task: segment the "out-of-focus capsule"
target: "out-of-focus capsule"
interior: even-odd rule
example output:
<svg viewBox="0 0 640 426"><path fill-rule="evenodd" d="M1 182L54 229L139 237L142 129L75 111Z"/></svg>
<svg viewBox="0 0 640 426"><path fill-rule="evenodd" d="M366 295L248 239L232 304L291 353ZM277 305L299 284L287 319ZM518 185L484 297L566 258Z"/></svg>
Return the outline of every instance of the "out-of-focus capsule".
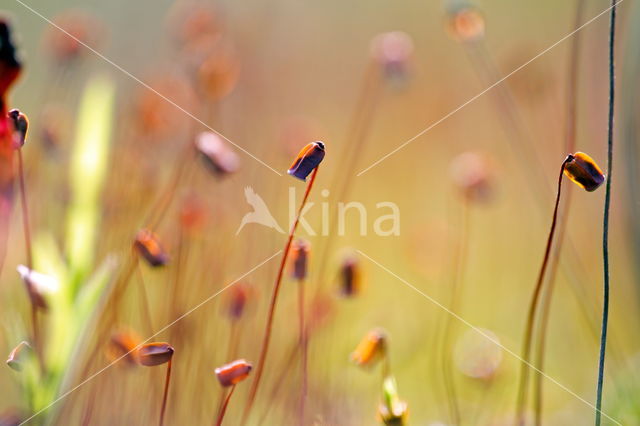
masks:
<svg viewBox="0 0 640 426"><path fill-rule="evenodd" d="M239 166L239 159L235 152L230 149L220 136L212 132L202 132L197 136L195 144L197 150L200 154L205 164L211 171L220 176L235 172Z"/></svg>
<svg viewBox="0 0 640 426"><path fill-rule="evenodd" d="M474 42L483 38L485 33L485 19L481 12L476 8L470 5L462 5L451 10L448 16L448 32L453 39L462 42Z"/></svg>
<svg viewBox="0 0 640 426"><path fill-rule="evenodd" d="M8 116L10 118L13 129L13 140L14 148L18 149L23 146L26 140L27 133L28 129L28 119L26 115L21 112L17 109L12 109L14 110L9 111Z"/></svg>
<svg viewBox="0 0 640 426"><path fill-rule="evenodd" d="M153 267L157 267L162 266L168 263L169 257L161 245L158 237L148 229L142 229L137 234L134 243L134 247L143 258Z"/></svg>
<svg viewBox="0 0 640 426"><path fill-rule="evenodd" d="M492 178L489 165L485 157L477 153L471 152L466 152L459 155L452 161L450 169L452 178L454 182L460 189L463 195L468 199L472 201L483 202L490 200L492 193Z"/></svg>
<svg viewBox="0 0 640 426"><path fill-rule="evenodd" d="M8 22L0 18L0 101L2 101L7 91L19 76L21 71L21 64L17 59L15 46L12 40L10 28Z"/></svg>
<svg viewBox="0 0 640 426"><path fill-rule="evenodd" d="M293 163L287 172L289 174L301 180L306 181L307 176L321 163L325 155L325 146L323 142L317 141L308 144L301 150Z"/></svg>
<svg viewBox="0 0 640 426"><path fill-rule="evenodd" d="M161 342L156 342L143 345L137 351L137 358L140 364L146 366L155 366L167 363L171 360L174 353L174 348L167 343Z"/></svg>
<svg viewBox="0 0 640 426"><path fill-rule="evenodd" d="M105 37L104 25L93 16L81 11L75 10L69 10L53 18L54 25L45 32L44 41L44 47L47 53L51 55L56 62L63 64L73 61L81 57L84 52L84 48L80 41L92 47L96 48Z"/></svg>
<svg viewBox="0 0 640 426"><path fill-rule="evenodd" d="M301 239L297 239L293 244L291 249L292 263L291 273L292 277L300 281L305 279L307 275L307 270L308 260L310 248L310 243Z"/></svg>
<svg viewBox="0 0 640 426"><path fill-rule="evenodd" d="M241 282L234 285L228 290L230 294L228 299L227 312L229 316L232 321L236 321L240 319L244 313L246 306L247 301L250 295L250 289L248 285Z"/></svg>
<svg viewBox="0 0 640 426"><path fill-rule="evenodd" d="M377 35L371 42L371 54L373 58L382 68L385 75L390 78L402 78L406 77L409 63L413 50L413 43L411 37L406 33L399 31L394 31Z"/></svg>
<svg viewBox="0 0 640 426"><path fill-rule="evenodd" d="M383 423L388 426L401 426L405 425L408 411L408 407L407 403L401 400L398 394L396 380L392 375L385 378L383 385L383 400L378 409L378 415Z"/></svg>
<svg viewBox="0 0 640 426"><path fill-rule="evenodd" d="M224 365L215 369L215 374L218 380L223 387L228 387L236 384L247 378L252 369L252 365L243 359L240 359Z"/></svg>
<svg viewBox="0 0 640 426"><path fill-rule="evenodd" d="M499 370L503 357L502 349L499 345L500 340L496 334L489 330L482 329L482 335L476 330L469 330L462 335L456 344L454 355L454 361L459 371L466 376L478 380L489 381L495 377Z"/></svg>
<svg viewBox="0 0 640 426"><path fill-rule="evenodd" d="M198 233L205 225L207 221L207 211L206 206L202 200L195 193L187 195L183 201L180 211L180 222L182 227L187 231L193 234Z"/></svg>
<svg viewBox="0 0 640 426"><path fill-rule="evenodd" d="M8 409L1 413L0 414L0 426L20 426L23 422L23 418L18 410L14 409Z"/></svg>
<svg viewBox="0 0 640 426"><path fill-rule="evenodd" d="M198 70L198 80L204 94L213 100L219 100L225 97L231 93L235 87L239 78L240 70L240 63L232 47L223 43L218 43L219 47L203 61Z"/></svg>
<svg viewBox="0 0 640 426"><path fill-rule="evenodd" d="M340 269L340 290L342 295L349 297L356 295L360 289L360 264L357 258L354 254L349 254L343 259Z"/></svg>
<svg viewBox="0 0 640 426"><path fill-rule="evenodd" d="M606 177L592 158L586 154L578 151L577 153L568 155L565 161L564 169L564 173L568 178L579 186L590 192L595 190L605 181Z"/></svg>
<svg viewBox="0 0 640 426"><path fill-rule="evenodd" d="M11 351L6 362L8 366L14 370L18 371L22 370L25 359L32 353L32 349L28 342L22 341Z"/></svg>
<svg viewBox="0 0 640 426"><path fill-rule="evenodd" d="M107 350L107 356L112 362L123 357L128 364L133 365L138 364L138 353L136 349L140 345L141 339L133 331L120 331L112 335Z"/></svg>
<svg viewBox="0 0 640 426"><path fill-rule="evenodd" d="M381 328L377 328L370 331L361 341L351 355L351 358L357 365L365 367L374 365L379 360L386 356L386 339L387 341L386 333Z"/></svg>
<svg viewBox="0 0 640 426"><path fill-rule="evenodd" d="M47 295L57 292L60 286L58 281L55 277L34 271L23 265L18 265L17 270L26 286L28 294L32 303L36 306L43 309L47 309L48 305L46 299Z"/></svg>

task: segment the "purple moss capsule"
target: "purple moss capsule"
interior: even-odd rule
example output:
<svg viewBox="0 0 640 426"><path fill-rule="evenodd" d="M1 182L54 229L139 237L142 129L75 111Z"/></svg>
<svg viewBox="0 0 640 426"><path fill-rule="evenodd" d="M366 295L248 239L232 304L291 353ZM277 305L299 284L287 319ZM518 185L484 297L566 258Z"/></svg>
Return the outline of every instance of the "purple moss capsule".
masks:
<svg viewBox="0 0 640 426"><path fill-rule="evenodd" d="M13 128L13 145L14 149L20 149L24 144L26 139L28 128L28 119L26 115L21 112L17 109L12 109L8 114L11 124Z"/></svg>
<svg viewBox="0 0 640 426"><path fill-rule="evenodd" d="M305 182L307 177L321 163L325 155L325 148L324 143L317 141L308 144L302 149L289 169L287 173Z"/></svg>
<svg viewBox="0 0 640 426"><path fill-rule="evenodd" d="M310 248L310 244L306 241L300 239L295 241L293 245L291 250L292 260L292 267L291 271L292 277L298 280L304 280L307 275L307 267Z"/></svg>
<svg viewBox="0 0 640 426"><path fill-rule="evenodd" d="M153 267L157 267L165 265L170 260L168 255L161 245L158 237L152 232L146 229L142 229L137 233L134 244L135 248L144 259Z"/></svg>
<svg viewBox="0 0 640 426"><path fill-rule="evenodd" d="M167 363L171 360L174 353L174 348L167 343L161 342L156 342L143 345L137 351L137 358L140 364L146 366L155 366Z"/></svg>
<svg viewBox="0 0 640 426"><path fill-rule="evenodd" d="M564 174L572 181L587 191L591 192L597 189L605 180L605 176L602 171L591 157L586 154L581 152L578 152L567 157L564 169Z"/></svg>

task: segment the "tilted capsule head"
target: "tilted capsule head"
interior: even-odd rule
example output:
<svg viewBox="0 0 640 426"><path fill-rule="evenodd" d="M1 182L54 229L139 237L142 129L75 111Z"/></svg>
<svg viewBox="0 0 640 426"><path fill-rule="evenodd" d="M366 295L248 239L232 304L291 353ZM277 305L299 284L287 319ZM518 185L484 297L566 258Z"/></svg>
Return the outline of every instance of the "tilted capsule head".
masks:
<svg viewBox="0 0 640 426"><path fill-rule="evenodd" d="M23 367L23 364L26 358L33 353L32 348L27 341L22 341L11 351L6 362L9 367L17 371L21 371Z"/></svg>
<svg viewBox="0 0 640 426"><path fill-rule="evenodd" d="M200 154L205 166L211 170L215 174L219 176L223 176L237 171L239 167L239 159L237 155L220 136L212 132L202 132L197 137L195 143L196 150Z"/></svg>
<svg viewBox="0 0 640 426"><path fill-rule="evenodd" d="M406 33L399 31L393 31L376 35L371 43L371 53L372 57L380 66L385 76L391 79L404 79L408 73L409 63L414 50L412 38Z"/></svg>
<svg viewBox="0 0 640 426"><path fill-rule="evenodd" d="M8 116L11 122L13 129L13 138L14 148L17 149L23 146L26 140L28 128L28 119L26 115L21 112L17 109L12 109L14 110L9 111Z"/></svg>
<svg viewBox="0 0 640 426"><path fill-rule="evenodd" d="M343 260L340 269L340 291L343 296L350 297L356 295L360 288L360 265L357 257L353 254L348 254Z"/></svg>
<svg viewBox="0 0 640 426"><path fill-rule="evenodd" d="M315 169L317 168L324 158L325 154L325 146L323 142L317 141L308 144L302 149L287 172L288 174L297 178L303 181L306 181L307 176Z"/></svg>
<svg viewBox="0 0 640 426"><path fill-rule="evenodd" d="M167 363L171 360L174 353L174 348L167 343L161 342L156 342L143 345L137 351L137 357L140 364L146 366L155 366Z"/></svg>
<svg viewBox="0 0 640 426"><path fill-rule="evenodd" d="M377 328L370 331L360 342L351 355L351 360L360 366L366 367L374 365L379 360L386 356L386 332L379 328Z"/></svg>
<svg viewBox="0 0 640 426"><path fill-rule="evenodd" d="M141 229L136 235L134 243L134 247L143 258L153 267L157 267L165 265L170 260L168 255L162 246L158 237L154 233L147 229Z"/></svg>
<svg viewBox="0 0 640 426"><path fill-rule="evenodd" d="M132 331L126 330L113 333L106 350L108 358L112 361L118 360L123 357L128 364L133 365L138 364L138 351L135 349L140 345L141 340L137 334Z"/></svg>
<svg viewBox="0 0 640 426"><path fill-rule="evenodd" d="M218 380L223 387L228 387L236 384L246 379L251 371L252 369L252 364L243 359L240 359L224 365L215 369L215 374Z"/></svg>
<svg viewBox="0 0 640 426"><path fill-rule="evenodd" d="M590 192L594 191L605 181L606 177L592 158L586 154L581 152L574 153L576 154L571 154L566 158L564 166L564 173L568 178L579 186Z"/></svg>

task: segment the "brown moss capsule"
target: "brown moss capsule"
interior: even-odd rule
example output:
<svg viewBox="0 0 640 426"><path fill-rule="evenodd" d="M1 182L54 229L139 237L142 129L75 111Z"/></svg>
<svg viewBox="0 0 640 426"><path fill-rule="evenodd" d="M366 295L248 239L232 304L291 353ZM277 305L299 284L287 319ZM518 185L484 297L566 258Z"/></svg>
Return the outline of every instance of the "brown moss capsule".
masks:
<svg viewBox="0 0 640 426"><path fill-rule="evenodd" d="M32 353L32 349L28 342L22 341L11 351L6 362L9 367L16 371L21 371L23 367L23 364L26 358Z"/></svg>
<svg viewBox="0 0 640 426"><path fill-rule="evenodd" d="M140 364L146 366L155 366L167 363L171 360L174 353L174 348L167 343L161 342L156 342L143 345L137 351L137 357Z"/></svg>
<svg viewBox="0 0 640 426"><path fill-rule="evenodd" d="M195 144L197 150L205 164L215 175L222 176L237 171L239 164L238 156L232 151L221 137L212 132L203 132L197 136Z"/></svg>
<svg viewBox="0 0 640 426"><path fill-rule="evenodd" d="M448 24L448 32L453 39L462 42L472 42L477 41L484 37L485 31L485 21L483 15L475 7L466 5L465 6L459 7L449 13Z"/></svg>
<svg viewBox="0 0 640 426"><path fill-rule="evenodd" d="M587 191L591 192L597 189L605 181L606 177L592 158L586 154L578 151L577 153L569 155L565 161L564 170L564 174L572 181Z"/></svg>
<svg viewBox="0 0 640 426"><path fill-rule="evenodd" d="M168 255L161 245L157 236L149 230L143 229L137 233L134 243L134 247L143 258L153 267L157 267L165 265L169 259Z"/></svg>
<svg viewBox="0 0 640 426"><path fill-rule="evenodd" d="M25 144L28 128L28 119L26 115L21 112L17 109L12 109L14 110L9 111L8 116L11 122L13 129L13 143L15 150L21 147Z"/></svg>
<svg viewBox="0 0 640 426"><path fill-rule="evenodd" d="M247 378L252 369L252 365L243 359L240 359L224 365L215 369L215 374L218 380L223 387L228 387L236 384Z"/></svg>
<svg viewBox="0 0 640 426"><path fill-rule="evenodd" d="M360 289L360 265L357 257L353 254L349 254L344 259L340 268L340 290L343 295L348 297L356 295Z"/></svg>
<svg viewBox="0 0 640 426"><path fill-rule="evenodd" d="M305 279L307 275L307 270L308 260L310 248L310 243L301 239L297 239L293 244L291 250L292 263L291 274L293 278L301 281Z"/></svg>
<svg viewBox="0 0 640 426"><path fill-rule="evenodd" d="M291 166L288 170L288 174L297 178L303 181L306 181L307 176L321 163L325 155L325 144L319 141L316 141L308 144L301 150Z"/></svg>
<svg viewBox="0 0 640 426"><path fill-rule="evenodd" d="M361 341L351 355L351 358L357 365L365 367L374 365L379 360L385 357L386 353L386 333L381 328L377 328L370 331Z"/></svg>
<svg viewBox="0 0 640 426"><path fill-rule="evenodd" d="M133 365L138 364L138 353L136 349L141 341L138 335L131 331L120 331L112 335L107 350L107 356L112 362L123 357L128 364Z"/></svg>

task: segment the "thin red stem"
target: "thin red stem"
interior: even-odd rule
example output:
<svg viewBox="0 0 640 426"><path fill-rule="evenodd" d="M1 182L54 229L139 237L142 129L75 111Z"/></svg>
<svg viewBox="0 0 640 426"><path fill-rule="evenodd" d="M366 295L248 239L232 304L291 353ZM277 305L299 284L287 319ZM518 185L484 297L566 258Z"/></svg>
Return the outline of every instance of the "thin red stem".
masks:
<svg viewBox="0 0 640 426"><path fill-rule="evenodd" d="M571 156L568 156L561 165L557 187L557 192L553 214L552 222L546 245L543 261L540 269L529 307L521 357L521 368L516 409L516 425L524 425L524 420L523 415L527 400L528 383L530 363L531 344L536 313L544 280L545 274L547 268L556 227L561 191L563 173L566 165Z"/></svg>
<svg viewBox="0 0 640 426"><path fill-rule="evenodd" d="M161 408L160 415L159 426L163 426L167 403L171 374L172 364L172 360L170 359L167 364L166 381L165 379L164 393Z"/></svg>
<svg viewBox="0 0 640 426"><path fill-rule="evenodd" d="M236 385L232 386L225 399L220 410L217 420L215 423L216 426L221 426L230 400L232 395L234 392Z"/></svg>
<svg viewBox="0 0 640 426"><path fill-rule="evenodd" d="M260 383L269 347L277 299L282 280L284 270L294 235L298 225L301 214L305 206L311 190L315 181L319 167L316 167L312 174L307 186L306 190L295 220L291 228L284 250L277 276L274 285L262 344L260 356L257 366L254 380L251 388L241 424L245 424L254 402Z"/></svg>

